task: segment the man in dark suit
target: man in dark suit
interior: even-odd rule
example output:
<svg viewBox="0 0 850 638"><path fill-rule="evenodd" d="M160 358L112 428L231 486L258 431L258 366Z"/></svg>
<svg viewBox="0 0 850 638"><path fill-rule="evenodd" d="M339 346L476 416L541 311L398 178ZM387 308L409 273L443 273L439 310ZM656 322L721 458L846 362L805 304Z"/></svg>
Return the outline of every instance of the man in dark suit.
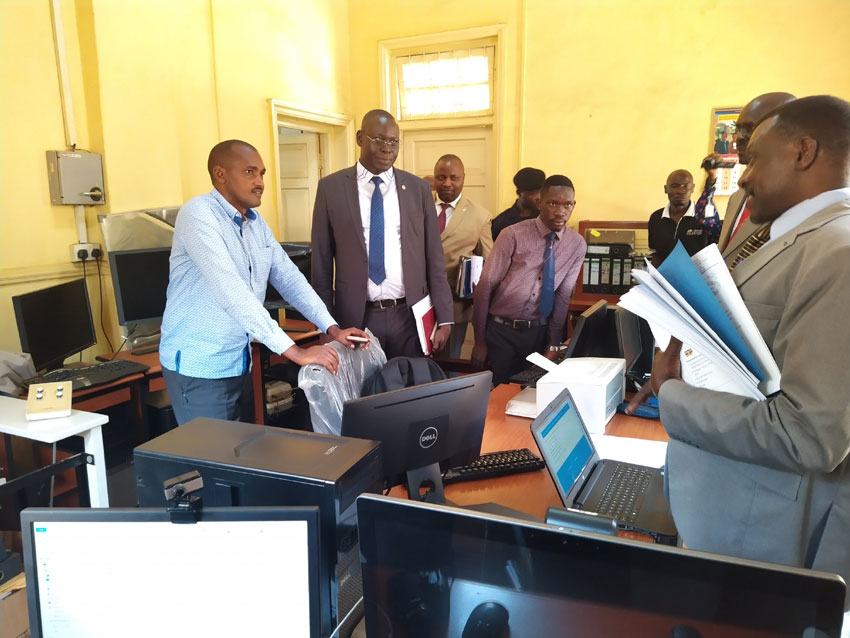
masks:
<svg viewBox="0 0 850 638"><path fill-rule="evenodd" d="M453 320L452 296L446 277L439 229L430 187L425 181L409 173L393 168L399 149L399 127L390 113L374 109L365 115L356 136L361 155L356 165L328 176L319 181L313 217L312 234L312 282L316 291L341 324L369 328L378 339L388 358L396 356L423 356L411 307L429 293L439 327L432 337L433 350L441 350L448 340Z"/></svg>
<svg viewBox="0 0 850 638"><path fill-rule="evenodd" d="M780 390L761 401L688 385L682 380L679 359L681 343L675 340L655 358L650 385L659 398L661 420L669 436L666 472L672 513L683 542L694 549L833 572L850 579L850 411L847 399L850 375L846 354L850 348L850 288L845 283L850 266L850 104L838 97L814 96L789 102L772 111L755 129L747 152L749 163L739 182L747 198L752 220L760 229L739 253L731 276L781 371Z"/></svg>

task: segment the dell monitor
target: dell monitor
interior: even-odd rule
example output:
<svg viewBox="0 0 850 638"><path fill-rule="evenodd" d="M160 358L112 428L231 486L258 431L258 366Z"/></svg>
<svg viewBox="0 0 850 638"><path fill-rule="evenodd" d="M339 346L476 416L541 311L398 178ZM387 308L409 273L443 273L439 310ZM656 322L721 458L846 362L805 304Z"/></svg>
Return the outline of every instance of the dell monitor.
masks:
<svg viewBox="0 0 850 638"><path fill-rule="evenodd" d="M617 358L621 357L614 320L615 310L608 307L606 300L600 300L579 315L568 345L565 358L580 357L596 357Z"/></svg>
<svg viewBox="0 0 850 638"><path fill-rule="evenodd" d="M357 499L366 632L369 637L526 636L599 636L727 638L840 637L846 587L841 578L833 574L733 558L568 529L469 510L365 494ZM482 626L482 615L493 624Z"/></svg>
<svg viewBox="0 0 850 638"><path fill-rule="evenodd" d="M431 489L425 496L426 500L439 502L444 501L440 464L443 469L469 463L479 457L493 373L485 371L350 400L343 404L341 432L343 436L374 440L382 443L383 473L386 487L400 483L399 475L405 475L409 498L421 498L421 487L427 486Z"/></svg>
<svg viewBox="0 0 850 638"><path fill-rule="evenodd" d="M290 507L239 507L202 509L196 523L175 523L165 508L89 509L25 509L21 515L30 628L33 638L86 638L170 636L310 636L316 638L320 636L319 541L319 512L316 506Z"/></svg>
<svg viewBox="0 0 850 638"><path fill-rule="evenodd" d="M160 321L163 316L166 304L166 296L169 280L169 261L171 250L170 246L146 249L115 251L109 251L110 269L114 288L119 324L126 327L135 326L139 324Z"/></svg>
<svg viewBox="0 0 850 638"><path fill-rule="evenodd" d="M36 371L49 370L61 367L65 359L97 343L85 279L79 279L12 297L13 304L22 351L30 354Z"/></svg>

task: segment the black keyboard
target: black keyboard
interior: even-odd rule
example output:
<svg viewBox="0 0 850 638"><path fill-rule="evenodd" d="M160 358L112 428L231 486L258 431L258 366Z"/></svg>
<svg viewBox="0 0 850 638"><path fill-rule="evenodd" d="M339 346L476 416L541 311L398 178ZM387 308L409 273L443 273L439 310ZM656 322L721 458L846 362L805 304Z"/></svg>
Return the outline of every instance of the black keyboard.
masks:
<svg viewBox="0 0 850 638"><path fill-rule="evenodd" d="M536 382L548 372L534 363L526 369L516 373L509 378L509 382L519 384L525 387L536 387ZM567 349L558 351L552 360L554 364L558 364L566 359Z"/></svg>
<svg viewBox="0 0 850 638"><path fill-rule="evenodd" d="M618 464L615 469L603 493L599 503L594 508L596 513L613 518L620 522L632 523L636 520L638 512L635 505L638 496L645 493L654 474L654 470L637 466Z"/></svg>
<svg viewBox="0 0 850 638"><path fill-rule="evenodd" d="M443 475L444 484L470 480L484 479L538 470L545 467L545 462L526 448L481 454L479 458L470 464L449 469Z"/></svg>
<svg viewBox="0 0 850 638"><path fill-rule="evenodd" d="M24 387L34 384L60 382L72 382L72 390L93 386L103 385L133 374L147 372L149 366L133 361L121 359L75 368L61 368L27 380L23 382Z"/></svg>

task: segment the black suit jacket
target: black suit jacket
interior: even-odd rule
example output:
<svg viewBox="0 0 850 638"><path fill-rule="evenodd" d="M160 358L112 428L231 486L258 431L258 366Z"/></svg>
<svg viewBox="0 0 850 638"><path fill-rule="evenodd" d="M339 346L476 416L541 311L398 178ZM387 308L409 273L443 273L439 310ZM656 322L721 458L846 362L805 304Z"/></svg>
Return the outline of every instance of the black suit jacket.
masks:
<svg viewBox="0 0 850 638"><path fill-rule="evenodd" d="M312 285L341 327L362 327L367 298L368 260L359 204L355 167L349 167L319 180L312 225ZM423 180L402 170L394 169L400 209L403 280L408 307L430 294L438 323L453 322L452 296L445 273L443 252L435 208L429 185Z"/></svg>

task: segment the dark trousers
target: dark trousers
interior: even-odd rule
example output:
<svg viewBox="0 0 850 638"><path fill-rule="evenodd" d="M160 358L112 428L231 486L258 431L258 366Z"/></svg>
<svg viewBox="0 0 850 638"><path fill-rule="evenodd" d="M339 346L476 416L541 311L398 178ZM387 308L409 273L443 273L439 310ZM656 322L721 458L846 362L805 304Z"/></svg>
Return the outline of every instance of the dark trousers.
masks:
<svg viewBox="0 0 850 638"><path fill-rule="evenodd" d="M408 305L405 304L384 309L371 307L367 305L364 317L364 327L368 327L378 339L388 359L399 356L414 357L421 357L425 356L421 348L412 312Z"/></svg>
<svg viewBox="0 0 850 638"><path fill-rule="evenodd" d="M253 407L250 374L220 379L207 379L186 376L162 367L163 376L178 426L198 417L205 417L235 421L253 421Z"/></svg>
<svg viewBox="0 0 850 638"><path fill-rule="evenodd" d="M524 358L532 352L541 352L546 345L548 337L548 325L538 326L527 328L515 328L506 325L495 323L491 318L487 319L485 339L488 349L488 357L493 374L493 384L509 383L509 377L516 373L532 365Z"/></svg>

